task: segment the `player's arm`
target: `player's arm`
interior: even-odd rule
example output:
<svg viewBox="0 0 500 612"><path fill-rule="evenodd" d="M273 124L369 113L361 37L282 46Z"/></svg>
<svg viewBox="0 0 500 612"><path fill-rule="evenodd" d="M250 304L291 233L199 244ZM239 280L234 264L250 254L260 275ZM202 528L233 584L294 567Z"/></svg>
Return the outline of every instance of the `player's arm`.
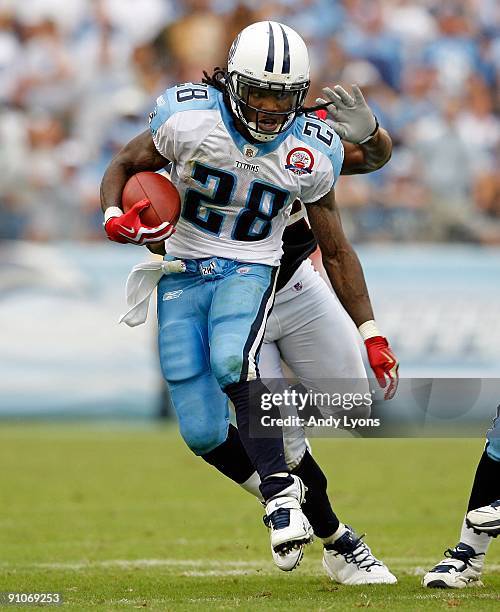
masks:
<svg viewBox="0 0 500 612"><path fill-rule="evenodd" d="M134 174L141 171L156 171L164 167L169 162L157 151L149 129L130 141L111 161L104 174L100 188L101 206L104 213L105 229L109 239L118 242L124 243L128 242L140 245L162 241L169 237L175 229L168 222L155 227L144 225L140 218L140 212L150 205L148 200L139 201L125 214L121 208L121 198L124 187L128 179Z"/></svg>
<svg viewBox="0 0 500 612"><path fill-rule="evenodd" d="M340 301L357 326L365 342L370 363L380 385L386 388L386 376L390 382L385 394L386 399L390 399L396 391L398 378L398 363L392 352L386 339L381 335L376 326L372 308L361 264L352 246L344 233L335 199L335 194L333 188L329 193L316 202L306 205L309 221L319 245L325 270Z"/></svg>
<svg viewBox="0 0 500 612"><path fill-rule="evenodd" d="M166 166L169 162L156 150L150 131L146 130L132 140L120 150L107 167L102 180L100 189L101 205L103 212L111 206L120 206L122 191L128 179L134 174L141 171L156 171Z"/></svg>
<svg viewBox="0 0 500 612"><path fill-rule="evenodd" d="M352 96L343 88L337 84L333 89L327 88L322 89L326 99L320 98L316 101L320 104L327 104L327 121L341 138L344 146L344 159L341 174L359 174L372 172L382 167L389 161L392 151L392 141L387 131L379 126L375 116L366 102L361 91L357 85L352 85Z"/></svg>
<svg viewBox="0 0 500 612"><path fill-rule="evenodd" d="M306 206L309 221L321 251L324 266L328 276L342 304L355 323L358 327L369 320L373 320L374 316L363 272L358 258L352 246L344 233L335 199L333 188L329 193L316 202Z"/></svg>
<svg viewBox="0 0 500 612"><path fill-rule="evenodd" d="M344 152L344 159L341 174L346 175L370 173L383 167L390 159L392 152L392 141L388 133L385 129L379 127L371 140L363 144L356 144L343 140Z"/></svg>

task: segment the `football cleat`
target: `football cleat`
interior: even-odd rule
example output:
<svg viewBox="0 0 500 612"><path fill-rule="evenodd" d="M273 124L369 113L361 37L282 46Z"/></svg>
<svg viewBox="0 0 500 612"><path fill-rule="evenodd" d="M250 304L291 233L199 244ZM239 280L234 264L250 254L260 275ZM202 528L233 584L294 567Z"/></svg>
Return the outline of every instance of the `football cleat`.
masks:
<svg viewBox="0 0 500 612"><path fill-rule="evenodd" d="M304 554L304 549L305 545L301 543L301 545L291 549L287 552L275 552L271 545L272 555L274 562L279 569L283 571L291 571L299 566Z"/></svg>
<svg viewBox="0 0 500 612"><path fill-rule="evenodd" d="M488 534L493 537L497 537L500 533L500 500L496 500L489 505L467 512L466 521L467 526L476 532Z"/></svg>
<svg viewBox="0 0 500 612"><path fill-rule="evenodd" d="M304 546L312 542L313 538L313 530L308 520L303 513L301 507L305 494L305 487L301 479L296 476L292 476L294 483L266 502L266 514L263 519L266 526L270 529L271 547L273 558L277 566L284 571L290 571L296 568L302 559Z"/></svg>
<svg viewBox="0 0 500 612"><path fill-rule="evenodd" d="M422 581L423 587L434 588L463 588L469 586L483 586L480 579L483 561L478 558L485 556L481 553L476 553L472 547L464 543L460 542L454 549L447 549L445 552L445 558L424 576Z"/></svg>
<svg viewBox="0 0 500 612"><path fill-rule="evenodd" d="M339 583L349 585L378 584L395 584L397 579L382 562L375 558L367 544L362 540L362 536L358 537L351 528L347 526L347 531L333 543L324 547L323 562L324 569L332 580Z"/></svg>

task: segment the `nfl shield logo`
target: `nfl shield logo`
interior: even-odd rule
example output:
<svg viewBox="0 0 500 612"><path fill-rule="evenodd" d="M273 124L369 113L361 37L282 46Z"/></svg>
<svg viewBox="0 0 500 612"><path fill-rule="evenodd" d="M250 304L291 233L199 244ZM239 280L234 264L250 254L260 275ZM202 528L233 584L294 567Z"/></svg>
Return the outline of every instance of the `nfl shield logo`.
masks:
<svg viewBox="0 0 500 612"><path fill-rule="evenodd" d="M256 148L249 145L245 145L244 151L244 155L249 158L253 158L257 154L257 150Z"/></svg>

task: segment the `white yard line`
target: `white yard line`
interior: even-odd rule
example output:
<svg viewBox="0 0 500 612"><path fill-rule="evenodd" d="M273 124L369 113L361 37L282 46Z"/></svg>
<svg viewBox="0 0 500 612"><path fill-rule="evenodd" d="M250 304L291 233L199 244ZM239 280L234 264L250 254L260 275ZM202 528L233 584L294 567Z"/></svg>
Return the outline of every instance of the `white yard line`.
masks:
<svg viewBox="0 0 500 612"><path fill-rule="evenodd" d="M181 570L182 575L189 576L221 576L242 575L255 572L265 574L273 573L277 571L273 563L263 559L262 561L250 560L177 559L167 558L163 559L136 559L132 560L122 559L45 563L20 564L0 562L0 569L5 570L9 569L21 571L40 569L71 571L83 571L98 568L106 569L111 568L126 569L160 567ZM385 561L390 568L409 574L417 576L422 575L438 562L438 558L423 558L385 557ZM323 575L323 572L319 565L320 556L310 555L308 561L313 562L318 561L317 567L309 563L302 573ZM500 564L496 563L489 564L486 560L485 572L500 572Z"/></svg>
<svg viewBox="0 0 500 612"><path fill-rule="evenodd" d="M245 576L249 574L251 570L233 569L228 570L192 570L183 572L182 571L180 575L187 577L213 577L236 576ZM267 569L259 571L259 575L269 575L273 569ZM251 571L255 573L255 569Z"/></svg>
<svg viewBox="0 0 500 612"><path fill-rule="evenodd" d="M232 561L192 559L143 559L127 560L115 559L113 560L83 561L47 563L15 564L1 563L0 568L5 569L9 568L18 569L35 569L33 568L45 569L75 570L76 571L97 568L121 568L125 569L134 568L163 567L186 568L232 568L255 569L272 567L272 563L256 561L246 561L236 560Z"/></svg>

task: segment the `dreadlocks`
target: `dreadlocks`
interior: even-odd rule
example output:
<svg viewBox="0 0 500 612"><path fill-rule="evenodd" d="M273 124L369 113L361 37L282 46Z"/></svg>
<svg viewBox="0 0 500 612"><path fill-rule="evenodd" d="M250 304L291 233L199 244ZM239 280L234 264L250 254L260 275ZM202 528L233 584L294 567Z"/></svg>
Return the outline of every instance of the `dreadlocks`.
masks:
<svg viewBox="0 0 500 612"><path fill-rule="evenodd" d="M203 76L202 83L212 86L223 93L226 93L226 88L225 83L226 73L219 67L215 67L211 76L206 72L208 71L203 71ZM323 104L310 107L302 107L297 113L297 115L307 114L308 113L313 113L318 110L327 110L327 104Z"/></svg>
<svg viewBox="0 0 500 612"><path fill-rule="evenodd" d="M218 90L224 93L225 91L225 72L219 67L215 67L211 76L206 72L208 71L203 71L203 76L202 83L212 86Z"/></svg>
<svg viewBox="0 0 500 612"><path fill-rule="evenodd" d="M316 106L308 107L302 107L297 113L297 115L307 114L310 113L314 113L319 110L327 110L327 104L321 104Z"/></svg>

